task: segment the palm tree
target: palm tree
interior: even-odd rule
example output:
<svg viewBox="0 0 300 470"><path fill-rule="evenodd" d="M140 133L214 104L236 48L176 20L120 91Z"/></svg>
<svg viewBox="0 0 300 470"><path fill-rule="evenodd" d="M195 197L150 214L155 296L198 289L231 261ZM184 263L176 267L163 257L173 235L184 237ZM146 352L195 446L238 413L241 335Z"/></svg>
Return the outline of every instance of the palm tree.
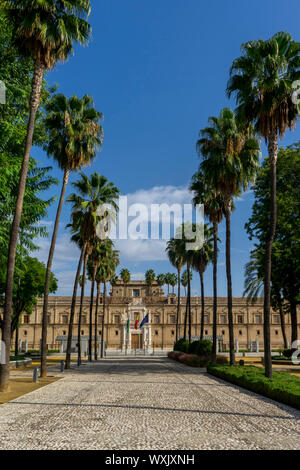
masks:
<svg viewBox="0 0 300 470"><path fill-rule="evenodd" d="M184 259L182 251L181 240L179 239L173 238L167 243L167 247L166 249L168 257L170 262L177 270L177 283L178 287L177 304L176 330L176 343L179 338L179 325L181 310L180 312L181 296L180 288L181 286L181 271L184 264Z"/></svg>
<svg viewBox="0 0 300 470"><path fill-rule="evenodd" d="M115 276L116 269L119 263L119 253L115 250L113 250L113 242L107 238L101 247L101 261L96 274L96 283L103 283L103 312L102 317L101 350L101 359L104 355L104 330L105 322L106 300L106 286L107 282L111 281ZM95 342L97 342L97 334L95 337Z"/></svg>
<svg viewBox="0 0 300 470"><path fill-rule="evenodd" d="M263 295L264 285L264 252L260 247L255 247L255 249L251 251L250 260L245 267L245 272L244 291L243 296L247 296L247 303L255 304L258 298ZM271 298L272 308L279 311L281 323L281 328L284 344L284 348L287 349L288 345L285 326L284 307L284 299L281 291L282 289L281 282L276 280L272 269L272 275Z"/></svg>
<svg viewBox="0 0 300 470"><path fill-rule="evenodd" d="M295 127L298 113L296 105L293 101L293 83L300 78L299 61L300 43L294 41L288 32L279 32L267 41L260 40L250 41L242 45L242 55L233 62L230 73L230 79L227 86L227 93L229 97L235 94L237 103L237 113L246 124L254 123L256 131L264 138L268 148L271 172L270 181L270 197L271 201L269 231L267 235L264 282L264 336L265 376L272 379L272 365L270 335L271 276L272 246L276 229L277 208L276 199L276 168L278 153L278 135L281 139L287 130Z"/></svg>
<svg viewBox="0 0 300 470"><path fill-rule="evenodd" d="M187 270L185 270L182 275L181 278L181 283L184 288L185 292L185 297L187 294L186 290L188 283L188 274Z"/></svg>
<svg viewBox="0 0 300 470"><path fill-rule="evenodd" d="M127 285L130 281L130 271L127 269L125 268L121 270L120 275L120 276L122 280L125 285L125 298L127 295Z"/></svg>
<svg viewBox="0 0 300 470"><path fill-rule="evenodd" d="M165 284L165 274L158 274L156 278L157 283L159 287L163 287Z"/></svg>
<svg viewBox="0 0 300 470"><path fill-rule="evenodd" d="M112 283L116 277L115 271L119 263L119 253L115 250L113 250L114 244L110 239L106 239L101 245L99 252L99 264L96 273L95 278L97 285L97 298L96 302L95 323L95 361L99 360L98 359L97 345L98 325L98 309L100 294L100 286L103 281L104 286L103 305L102 328L101 353L101 357L103 357L104 326L104 322L106 299L106 282L109 281Z"/></svg>
<svg viewBox="0 0 300 470"><path fill-rule="evenodd" d="M154 271L155 270L149 269L151 270L147 270L145 274L145 279L147 286L148 284L149 292L149 296L153 295L152 294L152 286L156 279L156 275Z"/></svg>
<svg viewBox="0 0 300 470"><path fill-rule="evenodd" d="M89 349L88 360L92 362L92 325L93 313L94 291L96 279L96 273L101 261L101 243L100 239L96 238L93 242L93 246L91 254L89 255L88 264L87 264L89 279L91 282L90 310L89 333ZM95 341L95 355L96 353L97 345ZM95 324L97 327L97 319L96 317ZM97 317L97 307L96 308L96 312L95 316ZM96 304L98 300L97 298ZM98 297L98 290L97 295Z"/></svg>
<svg viewBox="0 0 300 470"><path fill-rule="evenodd" d="M49 138L46 149L48 156L52 156L58 163L59 167L64 171L63 183L48 257L46 276L43 308L42 331L41 372L42 377L46 377L46 356L48 302L50 277L53 260L61 213L69 177L71 171L76 171L80 168L89 165L92 159L96 156L96 152L101 146L103 138L103 132L100 122L102 115L93 106L93 101L91 97L87 95L81 99L73 96L68 100L64 95L60 94L54 96L47 106L47 110L48 114L45 120L45 125Z"/></svg>
<svg viewBox="0 0 300 470"><path fill-rule="evenodd" d="M235 362L234 349L234 331L233 322L232 299L231 258L231 214L233 207L233 197L240 195L243 190L246 190L250 183L254 181L259 164L259 154L260 148L256 139L252 137L253 133L251 127L243 128L236 117L233 111L229 108L224 108L221 112L219 117L213 117L209 118L209 122L210 126L200 131L200 138L197 144L198 155L202 155L203 160L200 166L204 173L207 181L216 192L222 194L224 199L224 211L226 223L226 263L229 331L230 351L230 362L232 366Z"/></svg>
<svg viewBox="0 0 300 470"><path fill-rule="evenodd" d="M170 287L172 280L172 273L169 273L169 272L165 274L165 283L167 284L168 290L168 296L170 292Z"/></svg>
<svg viewBox="0 0 300 470"><path fill-rule="evenodd" d="M174 290L176 285L177 285L178 281L178 276L174 273L172 273L171 275L170 282L171 280L170 284L172 288L172 294L174 294Z"/></svg>
<svg viewBox="0 0 300 470"><path fill-rule="evenodd" d="M224 203L223 196L219 194L207 184L206 177L202 170L201 169L193 176L190 188L194 193L193 201L195 206L200 204L204 204L204 214L209 219L213 226L214 247L213 262L213 344L212 363L216 362L217 346L217 274L218 252L218 224L222 221L224 210Z"/></svg>
<svg viewBox="0 0 300 470"><path fill-rule="evenodd" d="M95 172L89 178L82 172L78 181L73 183L73 187L78 191L70 195L67 201L72 203L73 207L71 228L73 233L77 233L77 237L81 240L81 250L85 252L84 257L84 264L86 267L88 256L91 254L93 246L97 237L97 226L101 219L98 213L99 209L106 204L111 205L117 212L118 208L116 201L119 196L119 190L113 183L109 182L106 177ZM71 343L76 301L78 282L78 278L76 275L71 308L69 328L66 366L69 367L71 350Z"/></svg>
<svg viewBox="0 0 300 470"><path fill-rule="evenodd" d="M29 118L23 160L20 173L18 191L13 222L11 228L7 269L4 312L3 333L2 338L6 345L6 357L9 357L10 345L13 283L16 251L28 170L36 117L40 102L40 98L44 73L54 67L58 61L64 61L73 51L74 42L82 44L87 43L92 27L87 23L86 18L90 12L90 0L79 0L69 1L41 0L37 1L27 0L1 0L0 4L2 13L6 16L12 27L12 35L22 54L31 57L34 62L34 69L29 107ZM0 367L0 391L8 390L9 372L9 360Z"/></svg>
<svg viewBox="0 0 300 470"><path fill-rule="evenodd" d="M210 262L213 260L213 233L212 229L208 224L204 224L204 238L202 247L195 251L194 251L192 263L193 268L198 272L200 277L201 291L201 319L200 338L202 341L204 334L204 326L205 306L204 283L204 274L208 264Z"/></svg>

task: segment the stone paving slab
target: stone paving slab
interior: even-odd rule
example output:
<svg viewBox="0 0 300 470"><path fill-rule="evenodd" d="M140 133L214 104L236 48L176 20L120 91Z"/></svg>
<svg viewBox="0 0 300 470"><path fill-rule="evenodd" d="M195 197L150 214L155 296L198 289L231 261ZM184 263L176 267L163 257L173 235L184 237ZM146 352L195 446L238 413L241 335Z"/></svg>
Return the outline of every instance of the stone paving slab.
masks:
<svg viewBox="0 0 300 470"><path fill-rule="evenodd" d="M0 405L0 449L81 449L130 450L137 449L170 450L223 449L300 449L300 412L294 409L222 381L206 374L204 370L193 369L164 358L147 358L109 358L97 363L84 365L65 372L65 378L4 405Z"/></svg>

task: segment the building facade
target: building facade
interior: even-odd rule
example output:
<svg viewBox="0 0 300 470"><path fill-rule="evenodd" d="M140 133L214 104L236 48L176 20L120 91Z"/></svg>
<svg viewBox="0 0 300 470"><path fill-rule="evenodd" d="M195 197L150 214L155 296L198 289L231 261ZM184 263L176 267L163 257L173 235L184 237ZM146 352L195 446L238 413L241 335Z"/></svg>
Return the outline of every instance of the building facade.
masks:
<svg viewBox="0 0 300 470"><path fill-rule="evenodd" d="M139 349L169 349L173 347L176 336L177 296L173 294L165 296L163 290L155 283L151 287L146 285L144 281L132 281L126 285L122 281L118 281L112 288L106 299L106 307L104 317L104 331L102 333L103 296L101 296L98 312L98 341L104 333L105 348L124 351ZM251 342L258 342L260 349L263 349L263 299L259 299L254 306L248 305L245 298L233 298L234 339L238 341L239 349L249 349ZM47 349L61 350L62 338L67 338L71 304L71 297L49 297ZM20 342L26 342L27 349L39 349L41 336L42 310L42 299L31 315L23 315L22 324L19 329ZM229 342L227 304L227 298L218 298L217 334L222 340L222 347L228 350ZM277 312L272 312L271 319L271 343L273 349L282 348L283 344L280 316ZM191 301L192 321L192 337L200 336L201 316L201 297L192 297ZM213 320L213 298L205 298L205 319L204 332L205 336L212 336ZM82 339L88 337L89 331L90 297L84 298L81 328ZM179 336L183 337L186 297L182 297L179 324ZM75 345L77 335L80 298L78 298L76 305L73 333ZM287 338L291 339L291 324L289 315L285 315L286 329ZM140 329L140 322L149 313L149 321ZM94 328L95 302L94 300L93 321L93 336ZM298 326L300 323L300 315L298 310Z"/></svg>

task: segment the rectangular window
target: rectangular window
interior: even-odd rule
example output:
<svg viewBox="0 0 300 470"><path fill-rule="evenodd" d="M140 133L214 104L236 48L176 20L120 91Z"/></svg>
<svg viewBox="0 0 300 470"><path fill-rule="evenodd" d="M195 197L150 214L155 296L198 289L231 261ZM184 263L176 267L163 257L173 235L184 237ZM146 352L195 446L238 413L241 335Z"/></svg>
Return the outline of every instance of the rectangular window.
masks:
<svg viewBox="0 0 300 470"><path fill-rule="evenodd" d="M209 323L209 315L204 315L204 321L205 323Z"/></svg>
<svg viewBox="0 0 300 470"><path fill-rule="evenodd" d="M135 297L135 298L140 296L140 290L138 289L133 289L133 297Z"/></svg>
<svg viewBox="0 0 300 470"><path fill-rule="evenodd" d="M154 323L158 324L159 322L160 324L160 315L154 315Z"/></svg>
<svg viewBox="0 0 300 470"><path fill-rule="evenodd" d="M62 323L64 324L68 324L68 315L62 315Z"/></svg>
<svg viewBox="0 0 300 470"><path fill-rule="evenodd" d="M115 315L114 318L115 323L120 323L120 315Z"/></svg>
<svg viewBox="0 0 300 470"><path fill-rule="evenodd" d="M176 323L176 316L174 315L170 315L170 323Z"/></svg>
<svg viewBox="0 0 300 470"><path fill-rule="evenodd" d="M275 321L273 322L278 324L280 321L280 316L279 315L275 315L273 316L274 320Z"/></svg>
<svg viewBox="0 0 300 470"><path fill-rule="evenodd" d="M262 322L262 316L260 315L256 315L255 317L255 321L258 325L259 324Z"/></svg>
<svg viewBox="0 0 300 470"><path fill-rule="evenodd" d="M221 322L222 324L226 324L226 315L221 315Z"/></svg>
<svg viewBox="0 0 300 470"><path fill-rule="evenodd" d="M244 320L243 315L238 315L237 319L239 324L243 324L244 322Z"/></svg>
<svg viewBox="0 0 300 470"><path fill-rule="evenodd" d="M81 320L81 324L86 324L87 322L87 318L84 314L84 316L82 316Z"/></svg>
<svg viewBox="0 0 300 470"><path fill-rule="evenodd" d="M30 315L26 315L25 314L23 323L25 324L29 324L30 321L29 316Z"/></svg>

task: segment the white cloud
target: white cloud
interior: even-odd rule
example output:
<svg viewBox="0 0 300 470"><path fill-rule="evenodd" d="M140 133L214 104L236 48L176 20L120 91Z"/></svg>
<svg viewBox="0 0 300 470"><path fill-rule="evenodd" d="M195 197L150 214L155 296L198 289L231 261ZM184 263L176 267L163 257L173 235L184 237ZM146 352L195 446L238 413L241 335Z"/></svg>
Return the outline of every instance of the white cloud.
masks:
<svg viewBox="0 0 300 470"><path fill-rule="evenodd" d="M116 247L120 252L121 260L125 260L133 262L152 261L166 261L167 257L165 252L166 246L166 242L161 240L118 240L116 243Z"/></svg>

